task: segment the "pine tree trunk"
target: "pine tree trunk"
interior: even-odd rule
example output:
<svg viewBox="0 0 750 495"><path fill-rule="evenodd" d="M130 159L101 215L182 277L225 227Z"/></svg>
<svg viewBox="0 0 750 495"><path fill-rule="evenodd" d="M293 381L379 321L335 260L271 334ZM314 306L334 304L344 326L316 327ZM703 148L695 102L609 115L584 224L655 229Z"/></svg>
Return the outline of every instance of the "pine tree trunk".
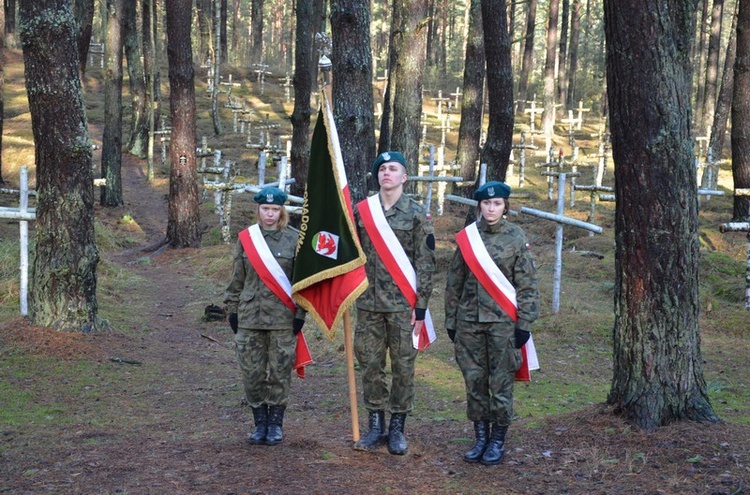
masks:
<svg viewBox="0 0 750 495"><path fill-rule="evenodd" d="M736 58L736 30L737 15L736 10L732 15L730 35L727 48L721 84L717 98L717 102L711 129L707 155L718 161L722 155L732 99L734 80L734 66ZM715 188L718 177L713 176L713 182L710 186ZM701 181L701 184L707 184L709 178L704 176ZM704 174L709 169L705 168Z"/></svg>
<svg viewBox="0 0 750 495"><path fill-rule="evenodd" d="M294 195L303 196L308 175L309 151L309 130L311 118L311 97L313 89L313 83L311 65L315 63L314 59L316 55L313 49L314 34L312 30L313 19L313 0L296 0L296 16L295 71L293 79L294 93L294 107L291 119L292 126L291 169L296 182L292 186L291 190Z"/></svg>
<svg viewBox="0 0 750 495"><path fill-rule="evenodd" d="M570 4L569 0L562 0L561 20L560 31L559 44L557 78L557 92L556 101L564 104L567 91L567 77L565 77L567 73L568 55L568 32L570 12Z"/></svg>
<svg viewBox="0 0 750 495"><path fill-rule="evenodd" d="M420 122L422 111L422 94L426 48L426 31L421 24L426 18L426 0L395 0L393 18L393 47L394 53L390 69L392 73L393 91L391 149L401 152L407 160L409 175L417 175L421 130ZM407 188L411 191L411 184L407 183Z"/></svg>
<svg viewBox="0 0 750 495"><path fill-rule="evenodd" d="M155 25L154 4L155 0L142 0L142 33L145 92L146 112L145 118L148 128L148 141L153 145L153 133L157 116L157 101L158 68L156 63L155 42L154 36L155 32L154 23ZM147 173L147 180L153 180L152 156L149 156L149 167ZM151 146L151 153L153 153L153 146Z"/></svg>
<svg viewBox="0 0 750 495"><path fill-rule="evenodd" d="M683 419L714 421L718 419L710 405L702 370L699 327L699 296L698 287L699 251L696 178L694 168L690 102L684 96L690 94L692 72L689 51L694 30L694 6L689 2L664 3L657 0L608 0L604 5L607 52L607 78L617 201L615 215L616 262L614 348L614 371L608 401L639 427L649 430Z"/></svg>
<svg viewBox="0 0 750 495"><path fill-rule="evenodd" d="M124 204L123 196L121 170L122 160L122 85L123 79L122 68L122 55L123 51L122 40L123 0L106 0L107 16L107 36L105 42L105 65L103 73L104 91L104 128L102 142L101 165L102 177L106 179L106 184L101 189L100 201L102 206L114 207Z"/></svg>
<svg viewBox="0 0 750 495"><path fill-rule="evenodd" d="M705 90L703 102L702 118L696 132L701 136L709 136L711 124L713 120L716 103L719 68L719 61L721 46L720 39L722 26L723 0L713 0L711 22L711 29L709 37L705 82Z"/></svg>
<svg viewBox="0 0 750 495"><path fill-rule="evenodd" d="M461 118L459 128L456 160L461 166L460 176L467 182L473 182L476 177L476 173L480 152L480 145L484 100L485 61L484 50L484 34L482 24L482 9L481 0L471 0L463 81L463 93L461 107ZM469 189L473 191L473 185Z"/></svg>
<svg viewBox="0 0 750 495"><path fill-rule="evenodd" d="M576 76L578 69L578 51L581 28L581 16L582 0L573 0L571 16L571 28L569 56L569 62L567 70L567 80L566 93L563 97L567 108L573 108L575 105Z"/></svg>
<svg viewBox="0 0 750 495"><path fill-rule="evenodd" d="M482 0L482 19L483 23L489 109L489 122L486 142L481 155L481 162L487 164L487 179L504 181L510 157L514 117L514 108L510 42L505 12L506 12L506 0Z"/></svg>
<svg viewBox="0 0 750 495"><path fill-rule="evenodd" d="M548 148L554 133L554 125L556 120L555 99L555 69L557 53L558 34L559 0L550 0L549 7L547 29L547 39L544 75L544 102L543 127Z"/></svg>
<svg viewBox="0 0 750 495"><path fill-rule="evenodd" d="M750 188L750 3L744 0L739 2L739 8L737 20L737 49L734 70L734 91L732 101L731 117L732 121L731 135L732 157L732 175L735 189ZM750 196L740 196L734 195L732 222L745 222L750 221Z"/></svg>
<svg viewBox="0 0 750 495"><path fill-rule="evenodd" d="M251 32L252 36L251 53L251 63L259 64L264 62L263 57L263 14L264 0L252 0L251 5Z"/></svg>
<svg viewBox="0 0 750 495"><path fill-rule="evenodd" d="M375 155L374 136L374 114L372 90L372 60L369 31L370 21L370 0L331 0L330 13L333 46L331 55L333 78L333 95L334 113L351 196L353 201L363 200L367 193L366 180L369 167L363 165L372 163Z"/></svg>
<svg viewBox="0 0 750 495"><path fill-rule="evenodd" d="M525 103L528 98L528 82L530 73L532 69L534 48L534 35L536 20L536 13L538 0L529 0L526 21L526 26L522 59L522 66L519 74L518 93L518 112L525 110Z"/></svg>
<svg viewBox="0 0 750 495"><path fill-rule="evenodd" d="M20 3L21 37L23 47L26 84L34 138L38 200L36 226L36 243L30 294L30 318L34 325L50 327L56 330L90 332L100 328L96 295L96 269L99 259L94 237L94 198L91 142L88 135L84 101L79 74L76 23L67 0L24 0Z"/></svg>
<svg viewBox="0 0 750 495"><path fill-rule="evenodd" d="M141 58L141 46L139 40L139 26L143 24L139 22L137 3L132 1L125 1L124 5L123 26L123 43L127 64L130 94L131 98L131 115L130 136L127 146L128 152L140 158L145 158L147 154L148 138L147 103L144 68Z"/></svg>
<svg viewBox="0 0 750 495"><path fill-rule="evenodd" d="M212 60L212 38L211 34L212 18L212 0L196 0L196 5L198 25L199 43L199 59L201 64L209 64Z"/></svg>
<svg viewBox="0 0 750 495"><path fill-rule="evenodd" d="M166 0L167 52L169 63L170 102L172 127L170 147L170 177L167 238L169 246L175 248L200 247L199 194L197 185L196 146L196 115L194 81L194 74L190 34L191 16L191 3L180 0Z"/></svg>
<svg viewBox="0 0 750 495"><path fill-rule="evenodd" d="M80 74L82 79L86 69L92 33L94 12L95 12L95 4L94 0L73 0L73 6L74 18L76 19L78 28L77 39Z"/></svg>
<svg viewBox="0 0 750 495"><path fill-rule="evenodd" d="M5 53L6 49L5 42L5 9L0 7L0 150L2 150L2 140L4 124L4 83ZM2 157L0 153L0 185L5 184L2 171L3 170Z"/></svg>

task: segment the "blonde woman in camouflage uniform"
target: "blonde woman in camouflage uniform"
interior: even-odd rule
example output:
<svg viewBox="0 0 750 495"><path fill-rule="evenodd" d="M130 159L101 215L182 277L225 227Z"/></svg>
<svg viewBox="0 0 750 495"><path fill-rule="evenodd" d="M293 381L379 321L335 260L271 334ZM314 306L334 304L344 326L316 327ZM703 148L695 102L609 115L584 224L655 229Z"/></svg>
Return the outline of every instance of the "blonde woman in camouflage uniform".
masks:
<svg viewBox="0 0 750 495"><path fill-rule="evenodd" d="M253 414L255 429L249 436L249 443L254 444L276 445L283 440L283 419L288 400L293 365L295 358L296 334L301 330L304 323L305 311L300 308L290 309L295 305L289 300L285 302L270 288L267 272L262 267L274 265L273 260L264 260L256 253L261 252L275 259L287 280L291 280L299 232L288 225L288 214L283 206L287 198L286 194L278 188L266 187L253 198L258 205L258 224L242 232L235 248L232 279L226 291L225 298L230 325L235 334L235 348L242 373L245 395ZM257 244L265 243L268 249L261 245L259 249L246 245L252 237L243 234L255 228ZM259 262L263 265L253 265Z"/></svg>
<svg viewBox="0 0 750 495"><path fill-rule="evenodd" d="M520 349L530 337L530 325L537 318L539 297L535 269L525 234L522 229L503 218L509 207L510 188L505 183L493 181L485 184L476 191L474 197L478 202L478 217L475 230L473 224L466 228L474 233L474 244L462 243L461 232L457 238L458 245L448 272L445 295L446 328L450 339L454 342L456 359L464 377L467 394L467 416L474 424L476 442L464 456L466 462L493 465L502 462L506 432L513 417L513 397L514 375L521 365ZM506 278L506 293L512 294L515 288L515 308L488 282L483 273L492 262L502 272L497 278ZM472 255L475 251L490 255L483 260ZM472 249L481 244L486 248Z"/></svg>
<svg viewBox="0 0 750 495"><path fill-rule="evenodd" d="M435 268L434 231L423 206L403 194L403 186L408 178L405 159L400 152L387 152L378 156L372 166L372 175L378 179L379 194L358 204L355 210L355 219L363 250L367 257L366 271L370 287L357 299L357 322L354 338L354 349L362 374L364 403L368 412L369 432L354 445L356 450L370 450L387 442L390 454L404 455L409 447L403 431L405 419L412 409L414 396L414 362L418 351L413 347L412 332L418 333L424 324L428 301L432 291L432 276ZM383 262L397 248L403 248L406 260L416 273L416 284L411 293L415 301L412 305L392 275L393 263ZM373 222L369 221L367 212L375 210L378 217L388 223L373 230ZM396 236L385 248L379 233L391 230ZM390 387L386 377L386 355L390 355L392 376ZM385 428L385 410L391 413L388 435Z"/></svg>

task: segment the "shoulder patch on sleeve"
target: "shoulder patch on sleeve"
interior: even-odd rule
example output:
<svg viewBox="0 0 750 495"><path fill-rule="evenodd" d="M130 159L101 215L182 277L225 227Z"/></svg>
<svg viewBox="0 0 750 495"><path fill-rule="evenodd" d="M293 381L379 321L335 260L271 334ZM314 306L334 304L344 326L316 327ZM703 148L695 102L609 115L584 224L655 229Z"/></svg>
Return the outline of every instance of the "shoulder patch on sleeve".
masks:
<svg viewBox="0 0 750 495"><path fill-rule="evenodd" d="M430 233L426 238L426 244L429 249L434 251L435 249L435 239L434 234Z"/></svg>

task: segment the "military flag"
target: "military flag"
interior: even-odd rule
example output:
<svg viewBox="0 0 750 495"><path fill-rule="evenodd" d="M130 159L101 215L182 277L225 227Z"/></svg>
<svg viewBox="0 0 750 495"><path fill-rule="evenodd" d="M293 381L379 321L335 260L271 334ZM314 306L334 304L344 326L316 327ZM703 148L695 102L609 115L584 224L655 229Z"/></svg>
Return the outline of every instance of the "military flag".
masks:
<svg viewBox="0 0 750 495"><path fill-rule="evenodd" d="M368 286L364 266L366 259L359 242L354 225L350 194L343 163L336 127L325 92L321 92L324 100L312 136L307 183L304 198L299 240L292 283L293 297L297 304L305 308L328 337L332 338L337 324L345 311Z"/></svg>

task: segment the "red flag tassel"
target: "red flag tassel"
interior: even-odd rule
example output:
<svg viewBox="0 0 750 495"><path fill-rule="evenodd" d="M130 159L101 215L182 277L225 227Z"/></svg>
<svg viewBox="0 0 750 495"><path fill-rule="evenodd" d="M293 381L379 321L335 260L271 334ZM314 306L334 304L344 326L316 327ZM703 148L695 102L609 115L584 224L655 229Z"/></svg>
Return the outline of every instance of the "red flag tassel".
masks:
<svg viewBox="0 0 750 495"><path fill-rule="evenodd" d="M305 377L305 366L314 363L302 330L297 334L296 355L294 369L299 377L303 380Z"/></svg>

